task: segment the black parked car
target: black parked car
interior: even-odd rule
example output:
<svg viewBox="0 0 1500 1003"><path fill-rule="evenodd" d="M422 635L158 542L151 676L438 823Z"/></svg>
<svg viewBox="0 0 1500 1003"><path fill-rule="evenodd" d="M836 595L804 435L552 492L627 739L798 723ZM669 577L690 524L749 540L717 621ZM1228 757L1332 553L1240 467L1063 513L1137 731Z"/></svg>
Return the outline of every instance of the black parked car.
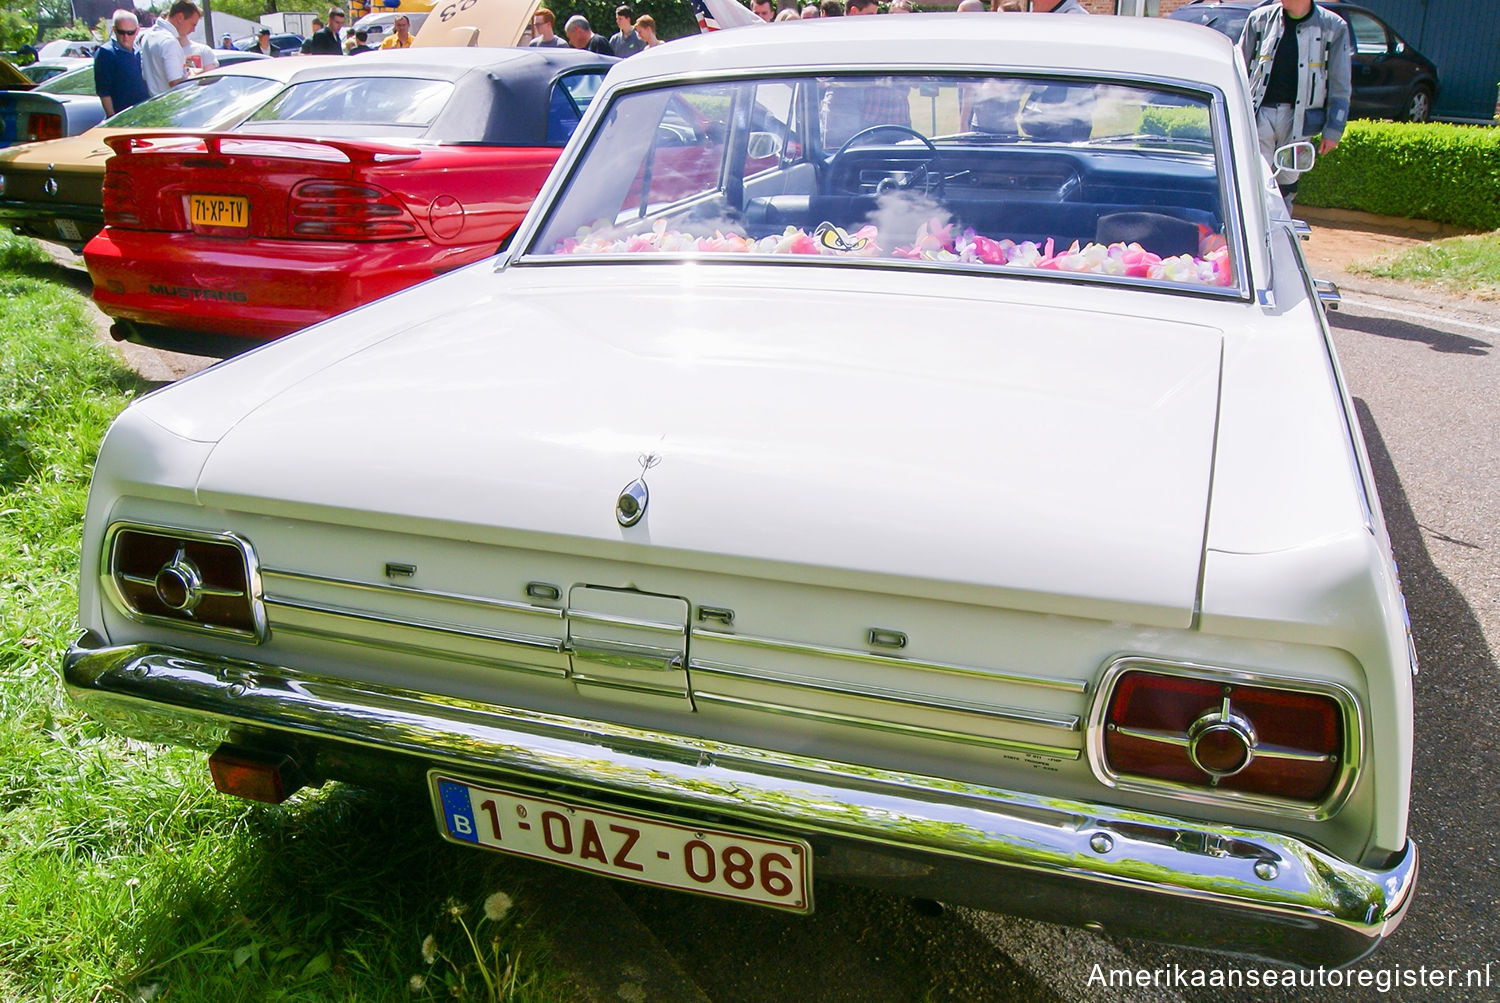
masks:
<svg viewBox="0 0 1500 1003"><path fill-rule="evenodd" d="M1432 61L1415 50L1373 12L1351 3L1319 3L1349 22L1353 47L1351 117L1382 118L1421 122L1429 120L1439 89L1437 69ZM1250 12L1262 4L1256 0L1197 0L1167 15L1172 19L1206 25L1238 41Z"/></svg>

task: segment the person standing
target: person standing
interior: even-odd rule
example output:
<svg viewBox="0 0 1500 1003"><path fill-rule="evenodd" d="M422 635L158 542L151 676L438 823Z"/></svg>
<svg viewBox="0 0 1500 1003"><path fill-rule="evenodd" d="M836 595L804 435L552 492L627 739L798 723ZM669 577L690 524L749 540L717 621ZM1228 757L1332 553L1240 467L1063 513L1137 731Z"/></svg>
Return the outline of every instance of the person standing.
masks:
<svg viewBox="0 0 1500 1003"><path fill-rule="evenodd" d="M769 23L775 19L776 15L772 0L753 0L751 8L753 13L763 21Z"/></svg>
<svg viewBox="0 0 1500 1003"><path fill-rule="evenodd" d="M119 9L112 14L112 40L96 52L94 59L94 85L107 117L141 102L150 96L142 74L141 54L134 47L139 28L138 19L132 11Z"/></svg>
<svg viewBox="0 0 1500 1003"><path fill-rule="evenodd" d="M593 52L602 55L614 56L613 51L608 40L594 31L586 17L580 14L574 14L565 24L565 34L570 45L574 48Z"/></svg>
<svg viewBox="0 0 1500 1003"><path fill-rule="evenodd" d="M645 46L645 42L634 28L634 18L632 8L627 5L621 5L614 10L619 30L608 40L613 55L624 58L642 50Z"/></svg>
<svg viewBox="0 0 1500 1003"><path fill-rule="evenodd" d="M403 14L396 17L393 22L393 33L382 41L379 47L383 49L402 49L410 47L412 43L410 18Z"/></svg>
<svg viewBox="0 0 1500 1003"><path fill-rule="evenodd" d="M1282 0L1251 12L1238 43L1249 73L1261 155L1270 163L1278 147L1319 136L1318 154L1325 154L1337 147L1347 123L1352 86L1352 56L1348 25L1341 17L1310 0ZM1289 214L1295 197L1299 175L1295 172L1277 171L1276 179Z"/></svg>
<svg viewBox="0 0 1500 1003"><path fill-rule="evenodd" d="M181 41L196 28L202 13L192 0L175 0L165 17L158 16L149 29L140 34L139 41L142 75L147 88L153 97L187 80L191 76L187 62L187 51Z"/></svg>
<svg viewBox="0 0 1500 1003"><path fill-rule="evenodd" d="M656 32L656 25L654 19L649 15L641 15L635 22L634 29L641 38L646 48L653 47L663 44Z"/></svg>
<svg viewBox="0 0 1500 1003"><path fill-rule="evenodd" d="M255 46L252 51L258 52L266 56L271 57L279 54L272 48L271 41L271 32L269 27L262 26L257 32Z"/></svg>
<svg viewBox="0 0 1500 1003"><path fill-rule="evenodd" d="M356 28L352 37L353 43L348 50L347 54L351 55L374 51L376 49L368 44L368 33L366 29L360 28Z"/></svg>
<svg viewBox="0 0 1500 1003"><path fill-rule="evenodd" d="M551 10L543 6L537 8L533 14L532 23L533 37L527 45L534 47L548 47L565 48L569 47L567 42L555 34L555 15Z"/></svg>
<svg viewBox="0 0 1500 1003"><path fill-rule="evenodd" d="M311 49L313 36L320 32L323 27L323 22L321 18L314 17L309 25L311 29L307 37L303 39L299 49L300 54L311 54Z"/></svg>
<svg viewBox="0 0 1500 1003"><path fill-rule="evenodd" d="M311 37L305 50L308 54L343 55L343 49L339 37L345 18L345 12L338 8L330 8L326 16L325 26Z"/></svg>

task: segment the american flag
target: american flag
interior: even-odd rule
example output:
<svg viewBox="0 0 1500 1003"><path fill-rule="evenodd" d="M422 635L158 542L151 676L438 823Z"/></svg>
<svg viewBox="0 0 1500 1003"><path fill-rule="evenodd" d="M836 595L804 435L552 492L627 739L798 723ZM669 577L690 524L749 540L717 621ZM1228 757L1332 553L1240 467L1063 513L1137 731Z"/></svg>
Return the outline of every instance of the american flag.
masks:
<svg viewBox="0 0 1500 1003"><path fill-rule="evenodd" d="M705 32L750 25L762 25L766 23L736 0L691 0L701 33Z"/></svg>

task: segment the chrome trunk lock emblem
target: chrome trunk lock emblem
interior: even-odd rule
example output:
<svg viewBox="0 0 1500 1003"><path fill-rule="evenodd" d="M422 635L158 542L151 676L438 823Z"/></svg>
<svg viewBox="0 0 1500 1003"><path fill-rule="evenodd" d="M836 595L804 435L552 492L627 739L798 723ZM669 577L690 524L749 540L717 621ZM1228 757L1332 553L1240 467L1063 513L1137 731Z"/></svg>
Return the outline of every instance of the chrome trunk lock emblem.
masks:
<svg viewBox="0 0 1500 1003"><path fill-rule="evenodd" d="M641 475L625 486L617 498L616 517L619 524L627 528L637 524L645 513L649 500L649 490L645 481L645 475L648 470L659 464L661 457L654 453L638 456L638 461L641 465Z"/></svg>
<svg viewBox="0 0 1500 1003"><path fill-rule="evenodd" d="M52 177L48 177L44 183L43 187L44 193L50 196L55 196L59 190L58 182Z"/></svg>

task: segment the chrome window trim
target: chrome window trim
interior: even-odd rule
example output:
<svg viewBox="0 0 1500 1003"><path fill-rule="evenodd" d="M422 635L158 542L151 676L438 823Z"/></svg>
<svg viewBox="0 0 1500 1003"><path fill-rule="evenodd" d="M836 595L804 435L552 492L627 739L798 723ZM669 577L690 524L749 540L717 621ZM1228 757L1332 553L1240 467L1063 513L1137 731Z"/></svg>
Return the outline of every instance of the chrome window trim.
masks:
<svg viewBox="0 0 1500 1003"><path fill-rule="evenodd" d="M1233 668L1139 656L1119 656L1105 665L1089 711L1086 738L1089 764L1097 780L1108 787L1119 790L1166 796L1176 800L1208 805L1250 807L1293 818L1321 821L1334 816L1349 798L1363 757L1364 721L1354 693L1336 683L1285 676L1253 669ZM1122 776L1109 769L1104 754L1105 716L1119 677L1131 670L1234 685L1258 686L1333 698L1342 710L1344 739L1341 761L1328 795L1317 804L1272 796L1206 788L1174 782ZM1306 758L1273 746L1267 750L1267 758Z"/></svg>
<svg viewBox="0 0 1500 1003"><path fill-rule="evenodd" d="M688 79L674 77L643 79L618 88L608 95L611 104L640 91L747 80L845 76L864 77L933 75L953 77L1019 75L1040 80L1149 87L1207 98L1226 242L1239 253L1233 287L1212 287L1079 273L1058 275L1035 269L957 268L938 262L816 258L799 261L800 256L677 255L673 254L562 256L536 251L535 241L547 227L560 194L567 189L609 110L595 99L569 142L573 152L542 188L536 201L550 208L547 214L530 213L510 245L517 250L501 256L496 268L619 265L657 262L668 263L814 266L831 263L854 267L893 267L914 274L930 271L946 274L1066 281L1084 280L1091 283L1217 299L1251 301L1255 290L1249 274L1251 263L1227 114L1228 103L1219 87L1150 74L1091 77L1083 71L991 64L918 64L888 63L765 66L758 69L702 70Z"/></svg>
<svg viewBox="0 0 1500 1003"><path fill-rule="evenodd" d="M696 707L705 703L752 710L827 724L849 726L912 738L948 741L969 745L981 745L1008 751L1062 760L1077 761L1083 753L1078 749L1005 739L971 732L947 731L829 711L816 710L698 690L694 690L691 697Z"/></svg>
<svg viewBox="0 0 1500 1003"><path fill-rule="evenodd" d="M1080 717L1076 715L1055 715L1008 707L934 698L926 695L891 688L845 684L841 685L805 677L775 674L744 666L694 659L689 664L690 673L721 676L794 689L852 697L905 707L966 714L1019 724L1073 732L1080 731Z"/></svg>
<svg viewBox="0 0 1500 1003"><path fill-rule="evenodd" d="M1053 689L1082 694L1087 692L1088 682L1082 679L1052 678L1019 673L996 671L974 666L917 659L779 639L717 631L696 626L690 629L692 638L765 648L796 654L835 658L893 667L949 673L993 682Z"/></svg>
<svg viewBox="0 0 1500 1003"><path fill-rule="evenodd" d="M105 595L120 614L137 623L162 626L218 637L261 644L268 636L268 624L263 592L262 573L254 548L247 539L233 532L213 532L167 525L122 520L111 523L106 531L100 554L99 576ZM238 550L244 562L247 588L246 598L249 603L253 628L249 631L198 622L194 620L144 614L131 606L120 587L114 571L114 555L118 537L123 532L134 532L153 536L232 546ZM208 590L206 594L219 594L221 590Z"/></svg>

